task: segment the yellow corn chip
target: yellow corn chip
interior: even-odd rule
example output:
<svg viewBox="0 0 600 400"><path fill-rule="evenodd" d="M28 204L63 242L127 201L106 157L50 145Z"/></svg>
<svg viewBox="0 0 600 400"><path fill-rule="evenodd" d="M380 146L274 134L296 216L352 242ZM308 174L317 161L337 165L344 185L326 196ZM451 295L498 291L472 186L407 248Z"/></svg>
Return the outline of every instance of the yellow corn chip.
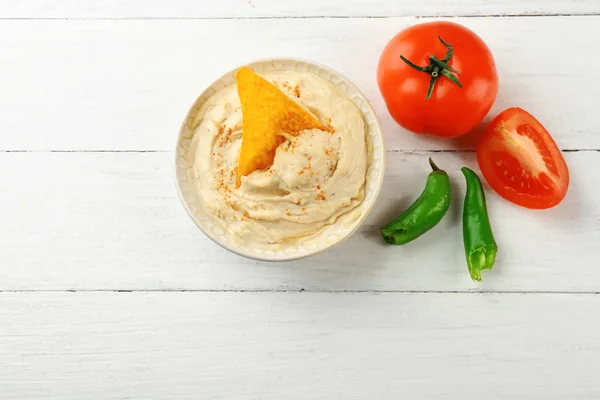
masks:
<svg viewBox="0 0 600 400"><path fill-rule="evenodd" d="M293 135L308 129L317 129L326 130L325 126L314 116L299 105L274 85L263 78L247 67L242 67L236 73L237 87L242 109L242 143L237 172L237 188L241 183L241 176L246 176L258 169L269 168L273 163L276 149L285 139L279 134L283 132Z"/></svg>

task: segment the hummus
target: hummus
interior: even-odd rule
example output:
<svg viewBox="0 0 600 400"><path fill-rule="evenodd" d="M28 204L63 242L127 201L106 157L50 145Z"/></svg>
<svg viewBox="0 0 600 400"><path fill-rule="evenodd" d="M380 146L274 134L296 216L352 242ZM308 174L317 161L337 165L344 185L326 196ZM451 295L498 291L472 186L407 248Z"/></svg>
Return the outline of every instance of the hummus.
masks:
<svg viewBox="0 0 600 400"><path fill-rule="evenodd" d="M247 247L275 250L315 237L327 226L338 223L350 224L359 217L358 207L364 198L368 153L367 139L362 115L357 106L331 83L311 73L291 72L268 72L260 75L275 85L329 127L329 131L306 130L295 136L283 134L286 140L277 148L273 165L267 170L260 170L243 177L240 188L236 188L236 170L242 139L242 111L235 84L220 90L207 100L198 112L192 125L194 133L190 150L191 164L187 177L194 185L201 202L234 241Z"/></svg>

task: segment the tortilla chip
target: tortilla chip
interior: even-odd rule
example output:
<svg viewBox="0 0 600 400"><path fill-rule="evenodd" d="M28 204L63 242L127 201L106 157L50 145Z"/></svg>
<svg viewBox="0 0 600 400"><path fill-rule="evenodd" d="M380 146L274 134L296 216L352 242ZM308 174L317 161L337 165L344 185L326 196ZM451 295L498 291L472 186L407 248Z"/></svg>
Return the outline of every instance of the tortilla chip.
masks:
<svg viewBox="0 0 600 400"><path fill-rule="evenodd" d="M325 126L313 115L299 105L274 85L263 78L247 67L242 67L236 73L237 87L242 109L242 143L237 172L237 188L241 183L241 176L246 176L258 169L265 169L272 166L276 149L284 140L280 133L284 132L293 135L308 129L317 129L326 130Z"/></svg>

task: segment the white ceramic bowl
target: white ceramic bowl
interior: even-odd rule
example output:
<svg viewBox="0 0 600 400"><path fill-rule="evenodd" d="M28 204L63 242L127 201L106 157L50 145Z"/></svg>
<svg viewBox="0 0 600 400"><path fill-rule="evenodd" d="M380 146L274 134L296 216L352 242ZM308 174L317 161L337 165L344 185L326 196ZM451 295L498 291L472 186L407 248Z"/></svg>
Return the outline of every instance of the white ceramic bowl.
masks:
<svg viewBox="0 0 600 400"><path fill-rule="evenodd" d="M385 167L385 152L382 131L374 110L359 89L339 73L325 66L304 60L284 58L258 60L247 65L259 74L268 71L293 71L310 72L328 80L353 101L362 112L370 142L369 150L371 153L370 162L368 166L365 198L359 207L360 215L351 225L343 226L336 224L324 228L319 236L319 240L307 245L300 244L277 252L244 247L230 240L211 214L206 211L186 173L193 161L188 152L193 134L190 125L205 101L216 92L235 83L235 70L229 72L216 81L200 95L190 109L180 130L176 150L176 182L180 198L188 214L204 234L223 247L237 254L254 259L269 261L282 261L302 258L319 253L340 243L352 235L364 221L374 204L381 188Z"/></svg>

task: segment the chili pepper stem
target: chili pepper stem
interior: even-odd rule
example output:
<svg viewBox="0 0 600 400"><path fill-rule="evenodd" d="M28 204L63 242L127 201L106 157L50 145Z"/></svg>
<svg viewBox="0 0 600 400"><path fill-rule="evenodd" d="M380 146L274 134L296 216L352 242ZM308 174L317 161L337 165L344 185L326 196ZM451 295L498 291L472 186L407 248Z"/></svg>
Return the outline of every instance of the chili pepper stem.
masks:
<svg viewBox="0 0 600 400"><path fill-rule="evenodd" d="M494 264L497 252L497 247L494 245L487 245L473 250L468 254L467 261L468 267L471 278L475 281L481 281L481 270L490 270Z"/></svg>
<svg viewBox="0 0 600 400"><path fill-rule="evenodd" d="M434 170L432 171L437 171L441 170L439 168L434 162L430 156L429 161L429 163L431 167Z"/></svg>

